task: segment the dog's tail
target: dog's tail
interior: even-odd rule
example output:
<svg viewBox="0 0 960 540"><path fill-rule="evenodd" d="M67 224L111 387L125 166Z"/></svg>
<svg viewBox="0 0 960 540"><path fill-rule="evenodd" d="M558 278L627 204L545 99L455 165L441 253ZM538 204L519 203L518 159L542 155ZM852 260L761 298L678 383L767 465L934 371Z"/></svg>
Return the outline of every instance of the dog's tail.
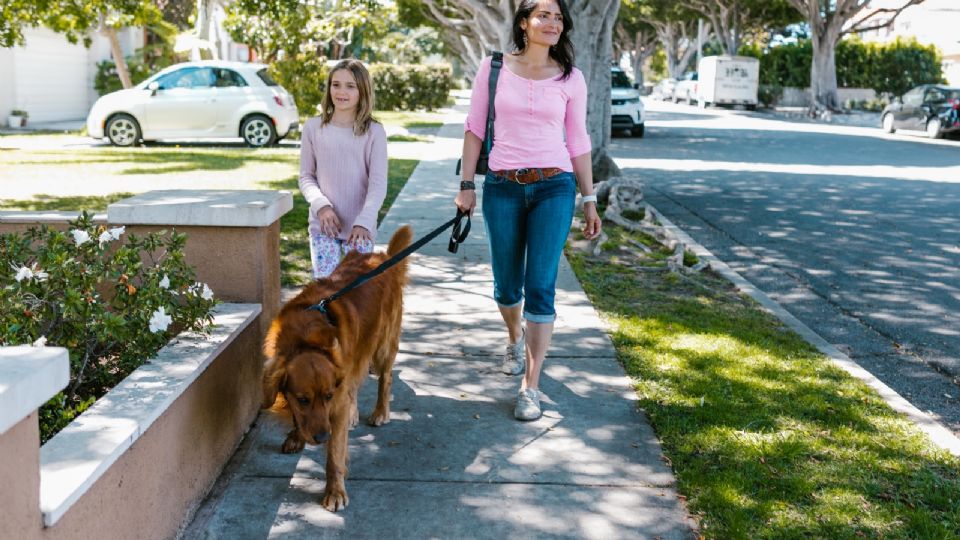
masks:
<svg viewBox="0 0 960 540"><path fill-rule="evenodd" d="M412 228L408 225L403 225L392 236L387 249L387 254L391 256L396 255L411 244L413 240L413 233ZM404 277L400 282L405 282L408 266L409 258L404 258L401 262L396 265L397 270L402 273Z"/></svg>
<svg viewBox="0 0 960 540"><path fill-rule="evenodd" d="M412 228L408 225L403 225L393 235L388 245L387 252L390 256L395 255L407 247L412 243L413 237Z"/></svg>

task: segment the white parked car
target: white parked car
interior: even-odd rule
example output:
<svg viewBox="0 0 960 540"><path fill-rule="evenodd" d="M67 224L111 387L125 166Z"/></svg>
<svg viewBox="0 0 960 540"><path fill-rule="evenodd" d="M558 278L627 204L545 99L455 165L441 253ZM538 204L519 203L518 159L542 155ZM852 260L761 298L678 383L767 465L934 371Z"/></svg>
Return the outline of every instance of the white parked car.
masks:
<svg viewBox="0 0 960 540"><path fill-rule="evenodd" d="M698 88L698 72L688 72L681 77L674 86L672 100L675 104L684 99L688 105L692 105L697 102Z"/></svg>
<svg viewBox="0 0 960 540"><path fill-rule="evenodd" d="M87 128L89 136L100 139L106 136L113 145L131 146L143 141L178 138L215 138L242 137L247 144L257 147L273 144L297 128L299 117L293 97L269 76L265 65L259 64L219 61L202 61L177 64L164 69L134 87L104 95L94 104L87 118Z"/></svg>
<svg viewBox="0 0 960 540"><path fill-rule="evenodd" d="M640 98L640 93L627 74L621 69L613 66L611 74L612 83L611 94L611 100L612 130L630 130L632 135L636 137L643 137L644 133L645 113L644 106Z"/></svg>

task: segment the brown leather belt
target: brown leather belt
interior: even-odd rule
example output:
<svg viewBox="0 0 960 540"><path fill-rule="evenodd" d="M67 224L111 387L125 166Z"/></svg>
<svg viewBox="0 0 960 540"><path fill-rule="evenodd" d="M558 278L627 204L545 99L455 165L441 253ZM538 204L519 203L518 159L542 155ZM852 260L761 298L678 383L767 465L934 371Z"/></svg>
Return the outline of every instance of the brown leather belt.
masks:
<svg viewBox="0 0 960 540"><path fill-rule="evenodd" d="M505 178L511 181L521 184L529 184L544 180L565 172L562 168L522 168L521 169L501 171L492 171L494 175Z"/></svg>

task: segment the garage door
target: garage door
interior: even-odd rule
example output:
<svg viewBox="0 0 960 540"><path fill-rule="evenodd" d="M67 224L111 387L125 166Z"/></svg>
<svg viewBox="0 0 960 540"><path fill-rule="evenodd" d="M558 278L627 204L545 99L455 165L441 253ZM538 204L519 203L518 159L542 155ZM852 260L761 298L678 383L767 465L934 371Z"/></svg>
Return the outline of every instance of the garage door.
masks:
<svg viewBox="0 0 960 540"><path fill-rule="evenodd" d="M88 50L81 44L71 44L63 36L45 28L35 28L25 31L26 45L15 50L14 57L14 68L15 100L17 108L25 109L30 115L30 122L60 121L85 118L89 110L89 96L92 92L88 87L93 83L88 77Z"/></svg>

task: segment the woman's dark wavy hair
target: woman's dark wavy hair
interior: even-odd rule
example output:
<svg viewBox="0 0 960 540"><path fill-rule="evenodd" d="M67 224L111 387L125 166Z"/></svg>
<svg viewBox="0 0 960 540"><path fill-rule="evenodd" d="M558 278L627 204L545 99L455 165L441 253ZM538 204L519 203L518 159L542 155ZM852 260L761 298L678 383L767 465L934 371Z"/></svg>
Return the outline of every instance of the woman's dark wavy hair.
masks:
<svg viewBox="0 0 960 540"><path fill-rule="evenodd" d="M557 44L549 49L549 56L562 66L563 72L561 79L567 79L573 70L575 58L573 46L568 35L573 32L573 23L564 0L555 0L559 6L563 19L563 28ZM526 46L525 37L525 32L521 26L521 21L527 19L538 6L538 0L521 0L514 17L512 36L516 51L523 52Z"/></svg>

